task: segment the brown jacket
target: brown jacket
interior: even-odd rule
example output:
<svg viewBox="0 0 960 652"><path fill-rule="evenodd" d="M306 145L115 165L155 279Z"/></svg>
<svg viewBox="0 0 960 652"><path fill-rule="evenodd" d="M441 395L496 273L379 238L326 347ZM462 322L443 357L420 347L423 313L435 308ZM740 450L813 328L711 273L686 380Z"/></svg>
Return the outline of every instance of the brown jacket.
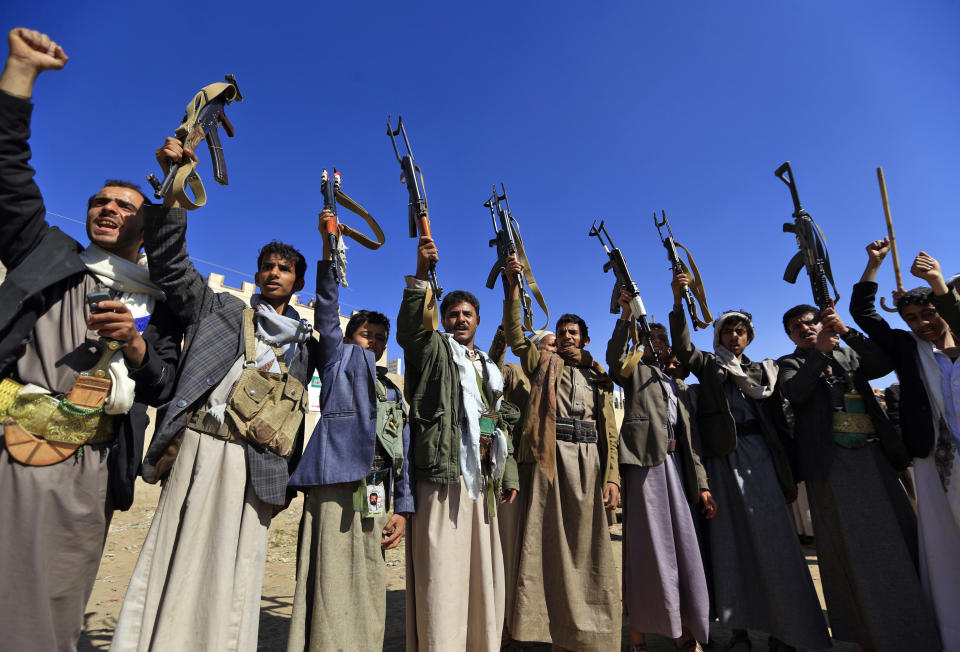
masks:
<svg viewBox="0 0 960 652"><path fill-rule="evenodd" d="M628 378L622 378L619 373L630 344L628 322L618 319L608 346L606 356L610 374L618 384L624 388L625 398L625 413L620 432L619 449L619 462L621 466L655 467L663 463L668 457L668 397L664 384L669 382L658 367L640 362ZM684 487L688 502L695 503L699 501L699 491L709 489L705 469L691 443L691 416L678 391L677 421L675 431L679 461L683 470Z"/></svg>
<svg viewBox="0 0 960 652"><path fill-rule="evenodd" d="M619 438L613 406L613 395L612 390L594 383L594 396L597 407L597 421L598 445L601 462L604 466L604 481L620 485L619 470L618 442ZM541 352L524 335L522 327L520 301L507 298L504 302L503 325L507 341L512 351L521 361L521 367L528 378L534 377L541 360ZM521 437L521 443L517 449L517 463L536 462L528 444ZM564 366L561 361L560 370L557 374L557 390Z"/></svg>

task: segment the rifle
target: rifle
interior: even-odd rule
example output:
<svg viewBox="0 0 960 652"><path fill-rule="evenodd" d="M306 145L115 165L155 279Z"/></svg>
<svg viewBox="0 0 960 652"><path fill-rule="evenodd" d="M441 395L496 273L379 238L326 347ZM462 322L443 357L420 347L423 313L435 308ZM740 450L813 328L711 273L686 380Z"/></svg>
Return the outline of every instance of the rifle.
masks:
<svg viewBox="0 0 960 652"><path fill-rule="evenodd" d="M794 233L799 249L787 265L783 278L789 283L795 283L801 268L805 266L811 285L815 304L821 311L833 306L840 298L834 283L824 235L809 213L802 208L789 160L775 170L775 175L789 187L794 205L794 223L784 223L783 232ZM834 295L831 299L828 284L833 288Z"/></svg>
<svg viewBox="0 0 960 652"><path fill-rule="evenodd" d="M683 298L695 330L705 328L714 321L706 302L705 291L699 271L693 260L689 250L683 245L675 241L670 225L665 215L665 211L661 211L662 220L658 220L656 213L653 214L659 237L666 249L674 276L681 274L689 274L693 277L690 286L684 287ZM689 266L682 261L678 253L678 247L684 250L687 255ZM699 304L704 319L698 318L696 300ZM662 229L665 225L668 233L665 239Z"/></svg>
<svg viewBox="0 0 960 652"><path fill-rule="evenodd" d="M324 199L324 209L332 212L334 217L323 222L320 227L328 240L333 259L334 274L338 284L347 287L346 272L346 248L343 242L343 236L349 237L370 250L377 250L385 241L384 233L372 216L361 206L341 191L342 176L334 167L333 179L331 180L326 169L321 170L321 189ZM338 204L363 218L374 233L375 240L338 221L337 214Z"/></svg>
<svg viewBox="0 0 960 652"><path fill-rule="evenodd" d="M482 205L490 209L495 236L489 243L489 247L497 247L497 259L487 278L486 287L493 289L498 276L502 275L505 295L508 289L507 279L504 273L507 259L510 255L517 255L525 271L517 276L517 282L520 292L520 300L523 313L523 327L530 332L534 332L532 314L532 300L527 291L527 285L547 318L543 330L549 322L549 312L535 280L520 236L518 223L511 213L505 187L501 184L502 194L498 194L494 184L491 197ZM505 204L505 209L501 206L501 202Z"/></svg>
<svg viewBox="0 0 960 652"><path fill-rule="evenodd" d="M402 122L402 116L398 116L398 128L393 130L388 115L387 134L391 140L396 157L402 169L401 182L406 184L409 196L408 213L410 238L421 236L432 237L424 182L421 169L415 163L409 141ZM435 261L432 261L428 272L432 301L430 296L424 306L424 326L428 328L428 318L433 331L439 326L439 320L436 311L436 303L442 295L443 288L439 286L436 275ZM406 153L401 156L396 140L396 135L402 135Z"/></svg>
<svg viewBox="0 0 960 652"><path fill-rule="evenodd" d="M899 258L892 219L882 167L877 167L877 173L878 179L889 238L895 275L895 279L898 292L904 291ZM888 308L885 301L886 297L881 297L880 302L882 308L888 312L898 312L896 307Z"/></svg>
<svg viewBox="0 0 960 652"><path fill-rule="evenodd" d="M620 373L624 377L628 377L642 358L644 346L648 346L658 366L662 367L651 339L651 331L646 318L646 312L638 288L629 271L624 257L620 249L615 247L602 219L599 226L594 222L587 236L596 236L610 259L602 266L605 273L613 270L616 278L610 305L611 314L620 313L619 298L622 289L626 289L631 295L630 305L633 325L631 333L633 344L626 361L621 367ZM606 243L602 237L606 235Z"/></svg>
<svg viewBox="0 0 960 652"><path fill-rule="evenodd" d="M235 78L232 74L227 74L224 82L214 83L201 89L186 107L186 113L174 134L187 149L194 150L201 140L206 140L211 158L215 180L222 185L227 185L228 181L224 155L219 135L219 126L223 128L228 137L233 137L235 132L225 113L225 106L233 102L243 100ZM152 173L146 178L154 189L155 199L163 199L172 188L179 203L188 210L193 210L206 204L206 196L202 182L196 171L196 161L187 158L176 164L171 164L162 182ZM189 187L196 199L192 200L186 194L185 187Z"/></svg>

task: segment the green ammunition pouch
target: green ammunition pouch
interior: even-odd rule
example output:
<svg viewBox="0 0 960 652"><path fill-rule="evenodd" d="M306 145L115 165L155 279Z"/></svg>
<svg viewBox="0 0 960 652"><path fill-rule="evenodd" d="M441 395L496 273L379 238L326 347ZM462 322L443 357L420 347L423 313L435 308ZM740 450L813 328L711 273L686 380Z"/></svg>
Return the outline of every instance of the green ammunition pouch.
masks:
<svg viewBox="0 0 960 652"><path fill-rule="evenodd" d="M253 321L254 311L251 307L243 312L244 367L240 377L227 399L224 422L235 435L263 449L284 457L289 456L307 408L308 396L303 384L288 372L282 349L273 347L281 373L258 370L256 362L255 331Z"/></svg>
<svg viewBox="0 0 960 652"><path fill-rule="evenodd" d="M18 424L27 431L42 439L55 442L78 445L105 443L113 440L116 435L116 421L113 416L104 414L102 409L87 409L73 405L64 398L58 398L49 394L20 394L23 385L6 377L0 383L0 421L8 423L12 421Z"/></svg>
<svg viewBox="0 0 960 652"><path fill-rule="evenodd" d="M404 427L407 422L406 410L402 402L388 401L386 388L378 378L375 383L378 402L377 407L377 415L376 434L378 442L391 461L391 466L395 477L400 475L404 458L402 435Z"/></svg>

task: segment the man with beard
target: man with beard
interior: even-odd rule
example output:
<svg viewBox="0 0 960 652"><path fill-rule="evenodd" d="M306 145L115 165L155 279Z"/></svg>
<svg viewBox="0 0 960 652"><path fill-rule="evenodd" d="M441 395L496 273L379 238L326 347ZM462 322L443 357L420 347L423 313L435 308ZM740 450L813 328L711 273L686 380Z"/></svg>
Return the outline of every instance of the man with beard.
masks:
<svg viewBox="0 0 960 652"><path fill-rule="evenodd" d="M35 80L42 71L63 69L68 57L46 34L18 27L9 33L9 53L0 82L0 261L8 269L0 293L0 420L0 578L0 611L3 615L2 648L10 651L75 650L82 629L85 604L93 588L112 511L129 509L142 454L147 403L161 403L172 387L179 339L159 288L150 281L141 252L144 196L135 184L111 179L89 199L86 223L88 248L46 223L44 203L29 163L30 100ZM88 376L77 376L102 360L108 363L109 393L101 386L96 408L80 390ZM88 306L88 295L110 298ZM110 343L123 346L110 355Z"/></svg>
<svg viewBox="0 0 960 652"><path fill-rule="evenodd" d="M650 325L652 347L645 346L641 362L625 375L623 365L630 355L632 319L629 294L622 289L620 299L622 312L608 345L607 360L613 378L625 389L625 410L619 445L619 459L623 485L624 524L623 553L623 587L625 611L630 621L630 652L646 651L646 634L655 633L675 639L677 648L684 652L702 652L699 642L709 639L708 613L709 601L703 564L689 504L702 503L705 518L711 519L718 509L708 488L706 472L691 442L691 416L682 400L678 384L658 363L670 356L666 327L656 323Z"/></svg>
<svg viewBox="0 0 960 652"><path fill-rule="evenodd" d="M514 255L508 259L506 271L510 292L504 304L504 330L508 343L530 380L531 390L518 453L521 492L526 512L519 555L516 595L513 613L508 615L508 625L515 640L550 642L555 648L582 651L619 649L621 635L621 606L613 552L604 509L615 510L619 503L618 433L613 411L612 380L584 348L590 342L586 323L574 314L561 315L556 327L557 352L539 350L523 333L520 314L519 289L515 282L523 267Z"/></svg>
<svg viewBox="0 0 960 652"><path fill-rule="evenodd" d="M730 652L744 652L751 649L747 629L757 629L771 633L771 650L782 652L801 646L807 648L829 647L829 639L819 603L786 503L796 498L796 487L781 439L786 428L775 389L778 368L772 359L753 363L743 352L755 336L751 315L742 311L727 311L714 322L714 354L701 351L691 343L682 301L683 288L691 282L688 274L678 274L672 282L675 304L669 318L674 350L678 358L701 382L697 407L703 457L712 492L720 508L707 527L715 611L723 625L733 630Z"/></svg>
<svg viewBox="0 0 960 652"><path fill-rule="evenodd" d="M894 652L906 649L935 652L942 650L933 617L924 597L917 571L917 532L915 515L896 474L910 463L902 439L881 408L868 381L890 372L890 360L876 344L847 327L832 308L820 313L814 306L798 305L783 314L784 329L798 349L778 360L780 389L792 407L798 467L806 483L817 539L817 553L833 639L857 643L861 649ZM851 348L838 347L841 337Z"/></svg>
<svg viewBox="0 0 960 652"><path fill-rule="evenodd" d="M960 331L960 294L945 283L938 261L922 251L913 262L911 273L929 284L930 288L916 288L901 295L896 302L898 312L911 330L893 329L875 310L876 272L891 246L885 237L866 246L868 261L860 282L855 285L851 297L850 312L856 322L893 362L900 382L900 421L904 445L912 458L918 506L920 573L921 582L935 613L943 649L960 651L960 627L954 610L960 599L960 528L960 457L960 351L957 336Z"/></svg>
<svg viewBox="0 0 960 652"><path fill-rule="evenodd" d="M387 577L383 551L398 547L414 505L409 468L410 440L402 394L376 362L386 351L390 325L386 315L364 309L353 314L342 332L339 315L339 287L335 279L329 239L323 238L323 258L318 265L318 288L315 309L321 361L321 417L289 485L305 492L298 545L297 579L287 652L383 648L385 626ZM321 220L334 217L329 211L322 212ZM394 513L387 515L391 496ZM370 500L376 500L377 507L370 509Z"/></svg>
<svg viewBox="0 0 960 652"><path fill-rule="evenodd" d="M503 380L497 365L475 346L474 339L480 318L478 301L472 293L461 291L448 292L439 307L444 333L425 328L423 319L428 287L427 276L432 263L438 260L437 248L429 236L419 239L416 276L406 278L407 284L397 322L397 338L405 357L405 394L409 399L416 512L407 531L407 649L413 651L500 650L504 613L504 570L498 526L494 522L498 503L512 503L517 497L516 467L509 442L509 432L518 415L516 407L502 401Z"/></svg>
<svg viewBox="0 0 960 652"><path fill-rule="evenodd" d="M163 207L155 206L146 213L145 242L153 280L165 290L171 307L186 330L174 394L167 404L144 460L143 475L148 482L164 481L158 506L132 576L117 624L110 650L228 650L253 652L257 648L260 602L270 520L289 503L288 478L302 448L303 418L307 403L306 386L318 361L311 327L290 304L293 294L303 288L307 262L293 246L274 241L261 248L254 279L259 291L246 302L228 293L214 293L191 263L186 248L187 216L170 192ZM162 169L193 154L172 137L155 153Z"/></svg>

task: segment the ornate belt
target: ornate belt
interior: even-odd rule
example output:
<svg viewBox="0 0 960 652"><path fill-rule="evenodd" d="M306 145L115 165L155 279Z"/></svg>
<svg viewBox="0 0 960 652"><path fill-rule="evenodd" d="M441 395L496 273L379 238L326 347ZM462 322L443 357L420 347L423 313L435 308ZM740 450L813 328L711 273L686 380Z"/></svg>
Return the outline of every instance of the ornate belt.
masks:
<svg viewBox="0 0 960 652"><path fill-rule="evenodd" d="M579 443L596 443L598 439L597 431L595 422L570 418L558 418L556 424L556 439L560 441Z"/></svg>

